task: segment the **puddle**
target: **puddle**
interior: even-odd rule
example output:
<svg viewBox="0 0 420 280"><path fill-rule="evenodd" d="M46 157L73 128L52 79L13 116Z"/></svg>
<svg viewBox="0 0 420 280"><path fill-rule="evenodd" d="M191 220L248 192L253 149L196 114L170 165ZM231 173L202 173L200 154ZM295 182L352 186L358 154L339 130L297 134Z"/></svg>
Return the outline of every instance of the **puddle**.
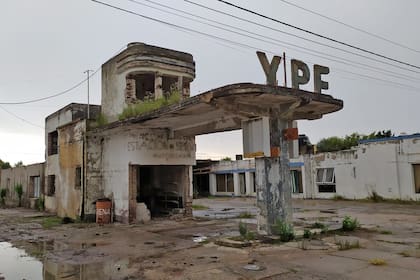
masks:
<svg viewBox="0 0 420 280"><path fill-rule="evenodd" d="M43 264L38 260L30 256L23 250L13 247L11 243L5 242L0 242L0 280L2 277L7 280L10 279L24 279L43 280Z"/></svg>
<svg viewBox="0 0 420 280"><path fill-rule="evenodd" d="M57 244L52 244L49 242L42 242L38 244L30 243L26 244L31 255L28 254L25 250L14 247L10 242L0 242L0 280L29 279L33 280L56 279L76 279L80 280L111 279L124 279L128 275L130 263L130 259L124 259L116 261L112 261L80 264L75 263L77 256L72 256L65 261L57 261L53 254L48 254L48 250L57 249ZM38 249L42 247L42 252ZM34 245L37 249L33 250Z"/></svg>

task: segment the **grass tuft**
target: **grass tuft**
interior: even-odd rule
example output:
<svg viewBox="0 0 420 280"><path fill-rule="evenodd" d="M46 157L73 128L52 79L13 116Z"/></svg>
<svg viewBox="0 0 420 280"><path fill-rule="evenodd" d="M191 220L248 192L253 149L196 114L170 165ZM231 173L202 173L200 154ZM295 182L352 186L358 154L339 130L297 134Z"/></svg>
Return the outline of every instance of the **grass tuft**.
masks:
<svg viewBox="0 0 420 280"><path fill-rule="evenodd" d="M192 208L194 210L205 210L209 209L209 207L202 205L195 204L197 205L194 205L193 203Z"/></svg>
<svg viewBox="0 0 420 280"><path fill-rule="evenodd" d="M387 264L385 260L383 259L377 258L373 258L375 259L371 259L370 258L369 263L376 266L382 266Z"/></svg>

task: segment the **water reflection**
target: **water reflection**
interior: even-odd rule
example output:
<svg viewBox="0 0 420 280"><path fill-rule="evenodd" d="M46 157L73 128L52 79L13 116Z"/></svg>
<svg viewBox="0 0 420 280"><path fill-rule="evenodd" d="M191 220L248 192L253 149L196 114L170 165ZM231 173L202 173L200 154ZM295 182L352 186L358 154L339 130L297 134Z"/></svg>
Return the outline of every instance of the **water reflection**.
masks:
<svg viewBox="0 0 420 280"><path fill-rule="evenodd" d="M5 242L0 242L0 280L2 276L6 280L13 279L26 279L41 280L43 279L42 272L43 267L42 263L38 260L28 255L24 250L13 247L11 243Z"/></svg>
<svg viewBox="0 0 420 280"><path fill-rule="evenodd" d="M129 266L129 260L120 260L116 262L77 264L71 263L72 260L67 260L70 262L59 262L52 260L45 256L47 251L57 249L57 245L51 242L29 243L24 246L26 250L20 249L7 242L0 242L0 280L20 280L24 279L39 280L57 280L62 279L71 280L76 279L80 280L111 279L122 279L126 276L126 272Z"/></svg>

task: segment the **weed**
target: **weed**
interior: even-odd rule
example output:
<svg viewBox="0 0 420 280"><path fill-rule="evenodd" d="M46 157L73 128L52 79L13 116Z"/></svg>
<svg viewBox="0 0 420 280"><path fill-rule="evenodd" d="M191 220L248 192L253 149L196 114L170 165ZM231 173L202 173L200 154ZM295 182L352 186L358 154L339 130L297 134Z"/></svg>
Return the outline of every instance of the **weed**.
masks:
<svg viewBox="0 0 420 280"><path fill-rule="evenodd" d="M311 238L313 234L309 229L305 229L304 231L303 238L308 239L310 239Z"/></svg>
<svg viewBox="0 0 420 280"><path fill-rule="evenodd" d="M108 121L106 117L103 113L100 113L96 118L96 125L99 127L106 126L104 125L108 124Z"/></svg>
<svg viewBox="0 0 420 280"><path fill-rule="evenodd" d="M340 201L347 200L344 196L340 195L336 195L338 194L334 195L333 200Z"/></svg>
<svg viewBox="0 0 420 280"><path fill-rule="evenodd" d="M336 242L336 246L337 245L339 250L347 250L359 248L361 247L359 242L357 239L355 242L351 242L347 240L343 242L341 239L339 242Z"/></svg>
<svg viewBox="0 0 420 280"><path fill-rule="evenodd" d="M378 266L386 265L387 264L385 260L383 259L377 258L373 258L375 259L370 259L369 262L370 264Z"/></svg>
<svg viewBox="0 0 420 280"><path fill-rule="evenodd" d="M349 216L345 216L342 222L342 230L345 231L353 231L360 226L359 222L358 222L357 218L354 218L354 219Z"/></svg>
<svg viewBox="0 0 420 280"><path fill-rule="evenodd" d="M293 227L292 225L285 222L281 220L277 220L275 224L273 225L272 229L273 233L279 236L280 236L280 240L283 242L287 242L293 240L295 237Z"/></svg>
<svg viewBox="0 0 420 280"><path fill-rule="evenodd" d="M247 241L256 239L255 238L255 233L249 230L246 224L242 222L240 222L239 225L239 232L241 236L242 239Z"/></svg>
<svg viewBox="0 0 420 280"><path fill-rule="evenodd" d="M142 102L131 105L124 109L122 113L119 116L119 120L123 120L132 117L156 110L164 106L166 106L177 103L181 100L181 94L177 91L175 91L168 96L170 97L164 97L154 100L146 100Z"/></svg>
<svg viewBox="0 0 420 280"><path fill-rule="evenodd" d="M52 217L47 217L42 220L42 222L41 222L44 229L50 229L61 224L62 223L62 219L58 217L54 216Z"/></svg>
<svg viewBox="0 0 420 280"><path fill-rule="evenodd" d="M209 207L202 205L195 204L197 205L192 205L192 209L195 210L205 210L209 209Z"/></svg>
<svg viewBox="0 0 420 280"><path fill-rule="evenodd" d="M22 206L22 202L23 188L22 184L19 183L15 185L14 188L15 191L18 196L19 202L18 206L20 207Z"/></svg>
<svg viewBox="0 0 420 280"><path fill-rule="evenodd" d="M45 207L45 199L42 197L40 197L36 202L36 209L39 211L44 211Z"/></svg>
<svg viewBox="0 0 420 280"><path fill-rule="evenodd" d="M398 254L404 257L411 257L411 254L407 251L403 251L399 253Z"/></svg>
<svg viewBox="0 0 420 280"><path fill-rule="evenodd" d="M5 204L5 198L7 194L7 189L3 188L0 191L0 201L2 206L6 205Z"/></svg>
<svg viewBox="0 0 420 280"><path fill-rule="evenodd" d="M248 212L241 212L238 216L238 218L244 219L248 219L253 218L256 216Z"/></svg>
<svg viewBox="0 0 420 280"><path fill-rule="evenodd" d="M319 222L315 222L312 226L312 228L316 228L321 229L321 233L326 233L328 230L328 226L324 224Z"/></svg>
<svg viewBox="0 0 420 280"><path fill-rule="evenodd" d="M381 234L388 235L394 234L392 232L392 231L387 230L383 230L378 232Z"/></svg>
<svg viewBox="0 0 420 280"><path fill-rule="evenodd" d="M367 198L370 200L376 202L383 202L384 200L385 199L376 192L377 191L372 191L371 195Z"/></svg>

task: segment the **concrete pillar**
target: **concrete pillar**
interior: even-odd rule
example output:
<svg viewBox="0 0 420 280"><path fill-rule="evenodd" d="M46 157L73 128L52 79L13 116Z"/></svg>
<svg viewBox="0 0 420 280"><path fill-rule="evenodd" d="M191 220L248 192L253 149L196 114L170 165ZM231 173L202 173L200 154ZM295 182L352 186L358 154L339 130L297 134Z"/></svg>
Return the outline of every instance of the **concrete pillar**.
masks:
<svg viewBox="0 0 420 280"><path fill-rule="evenodd" d="M209 174L209 187L210 195L216 195L217 188L216 183L216 174Z"/></svg>
<svg viewBox="0 0 420 280"><path fill-rule="evenodd" d="M245 192L247 196L251 196L253 192L253 187L251 183L251 173L249 172L245 172L245 186L246 190Z"/></svg>
<svg viewBox="0 0 420 280"><path fill-rule="evenodd" d="M162 80L162 76L156 74L155 79L155 100L163 97Z"/></svg>
<svg viewBox="0 0 420 280"><path fill-rule="evenodd" d="M240 187L239 177L239 173L233 173L234 189L234 196L241 196Z"/></svg>
<svg viewBox="0 0 420 280"><path fill-rule="evenodd" d="M257 198L257 205L260 209L258 217L258 229L261 234L271 234L273 226L277 220L281 220L287 223L292 223L292 194L290 173L289 164L289 147L288 143L283 137L283 131L287 126L287 121L279 119L270 119L270 135L271 157L256 158L256 176Z"/></svg>

